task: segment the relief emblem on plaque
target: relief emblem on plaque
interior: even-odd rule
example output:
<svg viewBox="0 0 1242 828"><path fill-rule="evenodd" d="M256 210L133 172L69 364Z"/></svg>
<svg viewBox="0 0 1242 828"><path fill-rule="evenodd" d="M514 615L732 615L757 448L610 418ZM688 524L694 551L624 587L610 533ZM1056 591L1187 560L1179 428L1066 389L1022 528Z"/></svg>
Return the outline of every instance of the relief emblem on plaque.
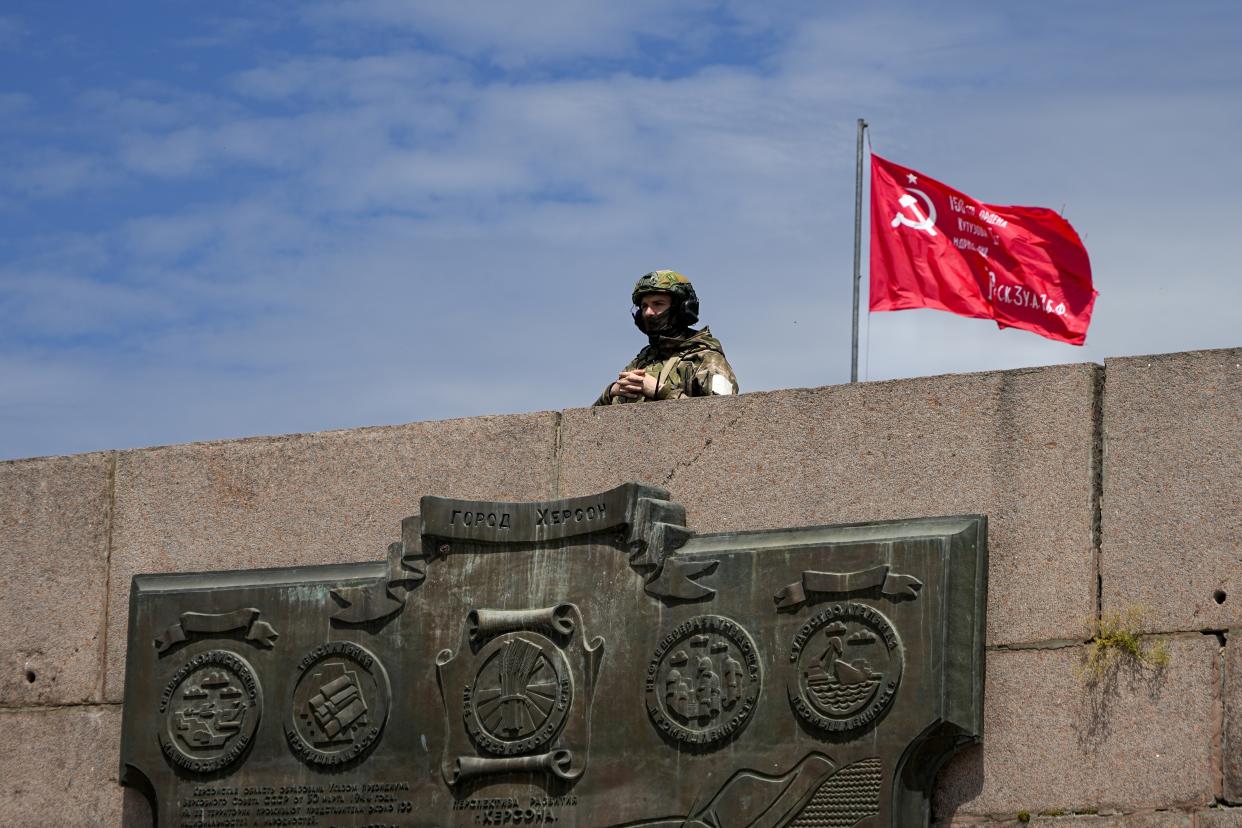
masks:
<svg viewBox="0 0 1242 828"><path fill-rule="evenodd" d="M544 747L558 735L572 704L573 688L569 666L564 655L554 643L537 633L507 633L490 641L479 654L480 665L473 682L463 690L463 705L465 725L472 739L486 752L498 755L517 755Z"/></svg>
<svg viewBox="0 0 1242 828"><path fill-rule="evenodd" d="M795 633L790 652L793 675L788 682L789 697L796 712L806 722L820 729L833 732L850 731L874 724L893 702L899 685L903 666L903 651L896 630L885 616L870 606L854 602L832 604L809 619Z"/></svg>
<svg viewBox="0 0 1242 828"><path fill-rule="evenodd" d="M577 780L585 768L591 704L603 649L603 638L585 639L580 612L575 605L565 603L546 608L527 610L476 609L469 612L460 650L442 650L437 659L437 670L445 707L449 712L446 753L442 771L449 786L480 776L508 773L550 774L564 780Z"/></svg>
<svg viewBox="0 0 1242 828"><path fill-rule="evenodd" d="M751 716L759 696L762 673L757 651L751 637L741 626L727 618L715 615L700 615L682 623L660 640L647 667L645 683L645 700L648 713L657 728L673 740L696 745L711 745L721 742L740 729Z"/></svg>
<svg viewBox="0 0 1242 828"><path fill-rule="evenodd" d="M377 658L366 649L350 641L335 641L315 647L300 660L284 727L286 738L293 752L305 761L319 765L341 765L352 761L363 755L379 738L386 723L391 699L391 691L386 671Z"/></svg>
<svg viewBox="0 0 1242 828"><path fill-rule="evenodd" d="M160 712L163 720L158 735L162 752L173 765L195 773L212 773L230 767L242 757L252 740L262 712L262 693L257 677L248 662L237 654L224 650L211 650L194 656L178 669L165 686L161 695Z"/></svg>

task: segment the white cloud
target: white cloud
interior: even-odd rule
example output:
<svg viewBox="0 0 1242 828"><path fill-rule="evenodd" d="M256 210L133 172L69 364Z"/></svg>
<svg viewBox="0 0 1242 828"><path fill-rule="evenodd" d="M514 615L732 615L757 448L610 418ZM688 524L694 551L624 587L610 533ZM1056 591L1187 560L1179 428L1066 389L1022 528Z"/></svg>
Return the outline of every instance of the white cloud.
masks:
<svg viewBox="0 0 1242 828"><path fill-rule="evenodd" d="M585 405L642 342L626 316L632 279L652 267L678 267L701 287L705 319L723 340L746 391L841 382L848 376L854 117L870 118L877 150L989 201L1061 205L1087 238L1102 296L1086 349L1077 349L987 323L924 311L871 317L868 371L875 378L1087 360L1116 354L1235 344L1241 285L1230 246L1239 174L1231 144L1242 116L1232 89L1206 80L1237 72L1238 59L1190 57L1160 89L1118 78L1110 60L1143 67L1151 57L1094 55L1095 44L1025 32L1007 12L826 11L733 5L709 17L691 5L549 4L482 15L472 6L373 2L315 6L318 51L262 54L209 89L179 90L161 81L90 91L76 103L107 136L58 153L62 180L43 172L46 198L85 191L91 169L129 171L115 218L89 233L50 237L7 263L0 288L0 356L26 366L0 415L0 456ZM665 75L625 61L589 62L586 71L551 71L550 66L630 55L647 38L674 39L700 33L688 48L711 54L713 37L748 36L773 47L762 60L733 60L733 53ZM75 369L93 378L73 400L92 400L89 419L61 410ZM1047 84L1033 68L1053 59L1063 62ZM88 354L67 344L84 335L100 340ZM545 13L563 16L556 28L539 27ZM41 363L55 382L29 381ZM30 412L58 411L41 424ZM364 53L348 44L366 34ZM1197 50L1206 35L1184 37Z"/></svg>
<svg viewBox="0 0 1242 828"><path fill-rule="evenodd" d="M468 67L460 61L446 57L410 51L349 58L330 56L291 59L242 71L233 79L233 86L242 94L256 98L277 101L299 99L318 101L391 102L402 99L420 99L430 85L464 79Z"/></svg>
<svg viewBox="0 0 1242 828"><path fill-rule="evenodd" d="M38 198L60 198L78 193L84 190L105 188L115 183L118 178L116 171L111 167L110 160L94 153L72 153L50 148L31 152L16 163L11 162L5 176L14 189L26 195Z"/></svg>
<svg viewBox="0 0 1242 828"><path fill-rule="evenodd" d="M656 37L674 44L693 35L705 23L701 15L716 5L703 0L672 2L665 0L631 0L622 4L603 0L540 0L523 3L495 3L484 0L353 0L330 0L307 7L307 19L326 28L349 24L401 30L438 41L459 55L488 57L501 67L516 68L587 56L593 58L634 56L638 37Z"/></svg>
<svg viewBox="0 0 1242 828"><path fill-rule="evenodd" d="M29 107L31 100L29 94L14 92L0 93L0 115L9 116L15 116Z"/></svg>
<svg viewBox="0 0 1242 828"><path fill-rule="evenodd" d="M0 17L0 50L14 50L25 41L29 33L28 27L22 19L16 16L6 15Z"/></svg>
<svg viewBox="0 0 1242 828"><path fill-rule="evenodd" d="M5 275L0 282L7 314L20 319L14 328L40 338L74 338L97 333L121 333L130 325L141 322L150 323L153 319L170 320L185 314L174 302L156 292L122 284L112 284L89 278L54 272L25 271L15 276Z"/></svg>
<svg viewBox="0 0 1242 828"><path fill-rule="evenodd" d="M97 88L87 89L77 96L76 103L81 113L83 122L90 128L109 130L118 128L164 130L187 126L213 115L223 107L223 102L212 97L173 89L160 84L136 83L124 90Z"/></svg>

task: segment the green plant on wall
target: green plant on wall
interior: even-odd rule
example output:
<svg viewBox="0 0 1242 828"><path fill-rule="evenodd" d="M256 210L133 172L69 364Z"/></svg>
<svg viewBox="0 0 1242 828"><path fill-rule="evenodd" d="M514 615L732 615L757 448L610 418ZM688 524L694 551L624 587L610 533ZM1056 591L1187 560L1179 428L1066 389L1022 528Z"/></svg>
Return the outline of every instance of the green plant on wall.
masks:
<svg viewBox="0 0 1242 828"><path fill-rule="evenodd" d="M1163 669L1170 662L1170 653L1167 641L1162 638L1145 641L1138 632L1145 610L1142 606L1133 606L1123 611L1103 613L1101 617L1090 621L1088 647L1083 666L1083 677L1089 683L1096 684L1122 665L1134 668Z"/></svg>

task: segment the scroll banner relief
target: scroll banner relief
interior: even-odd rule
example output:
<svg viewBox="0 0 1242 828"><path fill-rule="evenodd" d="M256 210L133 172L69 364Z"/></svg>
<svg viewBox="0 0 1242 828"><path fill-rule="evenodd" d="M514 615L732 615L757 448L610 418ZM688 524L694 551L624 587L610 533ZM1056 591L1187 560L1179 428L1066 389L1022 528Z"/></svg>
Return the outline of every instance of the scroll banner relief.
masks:
<svg viewBox="0 0 1242 828"><path fill-rule="evenodd" d="M259 620L260 610L247 608L225 613L204 613L190 612L182 613L178 622L170 626L155 638L154 643L158 652L163 653L173 646L186 641L194 634L219 634L243 629L245 639L265 647L273 647L279 635L267 622Z"/></svg>
<svg viewBox="0 0 1242 828"><path fill-rule="evenodd" d="M131 596L121 763L123 781L148 795L161 826L188 828L293 825L329 828L561 824L567 826L715 826L926 825L935 772L951 752L981 737L987 519L973 516L700 535L687 528L685 510L660 488L628 483L597 495L543 502L496 502L424 497L382 560L366 563L240 572L136 576Z"/></svg>

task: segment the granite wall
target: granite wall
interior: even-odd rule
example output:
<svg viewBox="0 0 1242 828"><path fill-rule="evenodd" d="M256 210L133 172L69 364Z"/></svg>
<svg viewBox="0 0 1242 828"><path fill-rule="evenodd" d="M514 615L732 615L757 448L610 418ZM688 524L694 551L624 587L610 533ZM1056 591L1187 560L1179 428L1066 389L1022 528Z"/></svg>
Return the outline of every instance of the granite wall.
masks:
<svg viewBox="0 0 1242 828"><path fill-rule="evenodd" d="M578 496L634 479L664 486L687 508L689 526L703 532L982 512L991 517L985 744L963 752L943 770L933 810L938 825L1242 826L1242 771L1242 348L1032 369L783 391L663 404L551 412L0 462L0 568L5 585L0 613L0 728L11 748L0 752L0 826L148 825L143 799L116 782L129 583L133 574L378 560L422 495L520 500ZM1083 671L1090 619L1139 607L1147 644L1164 641L1170 663L1160 670L1125 665L1093 683Z"/></svg>

